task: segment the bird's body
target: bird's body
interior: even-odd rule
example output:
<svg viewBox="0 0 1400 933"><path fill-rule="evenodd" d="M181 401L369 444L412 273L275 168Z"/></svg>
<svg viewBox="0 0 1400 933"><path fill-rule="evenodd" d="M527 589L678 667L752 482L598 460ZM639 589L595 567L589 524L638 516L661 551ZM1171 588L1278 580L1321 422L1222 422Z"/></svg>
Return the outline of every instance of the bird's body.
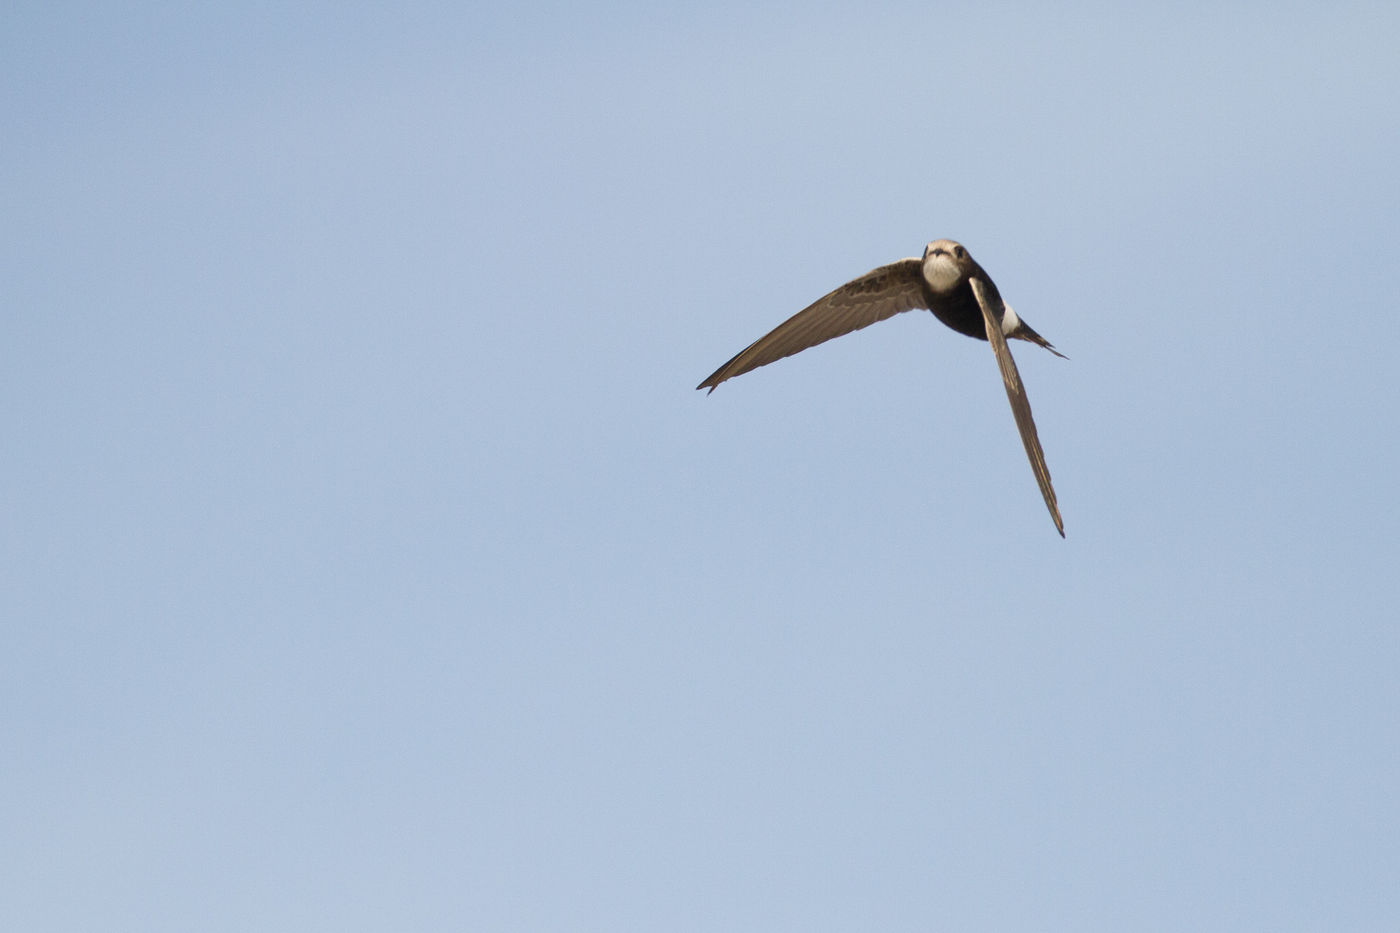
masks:
<svg viewBox="0 0 1400 933"><path fill-rule="evenodd" d="M1026 451L1059 534L1065 534L1027 400L1005 338L1023 339L1063 356L1004 303L990 277L960 244L947 239L929 242L921 259L907 258L876 269L832 291L736 355L697 387L713 390L723 381L907 310L929 309L942 323L961 334L991 342Z"/></svg>

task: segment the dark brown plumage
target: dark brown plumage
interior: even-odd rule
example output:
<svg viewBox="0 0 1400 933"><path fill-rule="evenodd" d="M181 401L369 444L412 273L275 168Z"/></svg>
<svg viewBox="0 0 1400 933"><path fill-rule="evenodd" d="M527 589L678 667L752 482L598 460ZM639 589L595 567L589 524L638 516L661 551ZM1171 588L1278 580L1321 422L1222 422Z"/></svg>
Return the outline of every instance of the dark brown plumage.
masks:
<svg viewBox="0 0 1400 933"><path fill-rule="evenodd" d="M732 358L697 387L712 391L723 381L908 310L929 309L942 323L962 334L991 342L1021 437L1044 499L1059 533L1064 537L1064 528L1028 402L1006 340L1007 336L1031 342L1063 357L1052 345L1027 325L1003 302L992 280L961 245L950 240L936 240L927 245L922 259L908 258L876 269L832 291L786 321Z"/></svg>

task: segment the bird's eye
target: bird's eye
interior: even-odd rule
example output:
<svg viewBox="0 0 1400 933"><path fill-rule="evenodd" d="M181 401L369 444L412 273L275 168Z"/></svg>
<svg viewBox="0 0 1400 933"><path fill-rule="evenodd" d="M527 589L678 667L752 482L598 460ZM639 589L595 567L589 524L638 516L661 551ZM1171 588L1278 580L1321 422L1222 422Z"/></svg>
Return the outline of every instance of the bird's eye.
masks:
<svg viewBox="0 0 1400 933"><path fill-rule="evenodd" d="M957 246L955 249L956 256L960 259L965 258L966 254L965 249L961 246Z"/></svg>

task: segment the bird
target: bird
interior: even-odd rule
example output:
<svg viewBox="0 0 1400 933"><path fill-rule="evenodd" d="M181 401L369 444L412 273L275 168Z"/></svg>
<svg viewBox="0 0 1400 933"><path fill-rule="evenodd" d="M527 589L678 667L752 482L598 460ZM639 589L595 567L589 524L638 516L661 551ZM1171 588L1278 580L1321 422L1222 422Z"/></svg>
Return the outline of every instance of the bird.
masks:
<svg viewBox="0 0 1400 933"><path fill-rule="evenodd" d="M1026 323L1002 299L996 285L963 245L948 238L929 241L921 258L909 257L874 269L823 296L738 353L696 387L712 392L724 381L909 310L928 310L947 327L967 336L987 341L994 352L1021 439L1046 506L1061 537L1065 537L1064 525L1026 394L1006 338L1023 340L1041 346L1060 358L1068 358Z"/></svg>

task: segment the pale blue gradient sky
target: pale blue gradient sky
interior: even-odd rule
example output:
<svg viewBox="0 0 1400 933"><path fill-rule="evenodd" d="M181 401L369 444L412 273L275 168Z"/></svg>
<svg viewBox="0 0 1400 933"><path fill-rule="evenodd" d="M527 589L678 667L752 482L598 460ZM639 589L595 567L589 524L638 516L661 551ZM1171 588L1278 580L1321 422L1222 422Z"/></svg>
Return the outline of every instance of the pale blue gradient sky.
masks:
<svg viewBox="0 0 1400 933"><path fill-rule="evenodd" d="M17 4L0 12L0 427L0 927L16 930L1393 930L1400 926L1400 633L1397 628L1400 423L1393 380L1400 203L1400 9L1390 4L1145 7L1000 5L601 6ZM692 387L750 341L836 284L945 235L965 242L1021 314L1073 359L1016 345L1068 529L1062 542L1044 513L988 349L914 313L742 377L707 398Z"/></svg>

